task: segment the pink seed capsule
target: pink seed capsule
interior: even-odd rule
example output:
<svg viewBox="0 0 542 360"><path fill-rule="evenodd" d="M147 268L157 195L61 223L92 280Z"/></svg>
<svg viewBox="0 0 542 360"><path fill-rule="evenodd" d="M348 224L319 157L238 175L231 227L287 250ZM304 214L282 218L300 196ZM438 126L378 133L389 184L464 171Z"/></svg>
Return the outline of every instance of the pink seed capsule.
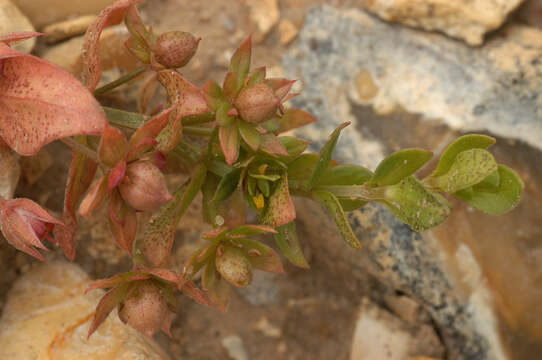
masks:
<svg viewBox="0 0 542 360"><path fill-rule="evenodd" d="M171 31L160 35L152 49L156 61L167 68L178 68L186 65L194 55L196 51L201 38L196 39L193 35L187 32L177 31Z"/></svg>

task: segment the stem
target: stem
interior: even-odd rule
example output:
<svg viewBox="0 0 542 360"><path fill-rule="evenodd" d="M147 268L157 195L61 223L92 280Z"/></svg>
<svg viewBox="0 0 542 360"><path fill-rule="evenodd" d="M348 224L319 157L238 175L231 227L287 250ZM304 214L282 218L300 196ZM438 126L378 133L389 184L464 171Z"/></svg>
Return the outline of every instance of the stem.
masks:
<svg viewBox="0 0 542 360"><path fill-rule="evenodd" d="M115 88L127 82L128 82L138 76L145 71L146 71L146 67L142 67L137 69L130 73L126 74L115 80L99 88L94 91L94 97L98 97Z"/></svg>
<svg viewBox="0 0 542 360"><path fill-rule="evenodd" d="M74 139L70 137L68 137L60 139L63 143L70 147L71 149L79 152L83 154L96 162L96 163L101 164L100 159L99 161L98 155L95 151L84 145Z"/></svg>
<svg viewBox="0 0 542 360"><path fill-rule="evenodd" d="M183 129L183 133L187 135L200 136L211 136L214 129L212 128L204 127L188 126L184 126Z"/></svg>
<svg viewBox="0 0 542 360"><path fill-rule="evenodd" d="M182 118L182 124L185 125L193 125L211 122L215 120L215 114L213 113L203 113L205 114L189 115Z"/></svg>

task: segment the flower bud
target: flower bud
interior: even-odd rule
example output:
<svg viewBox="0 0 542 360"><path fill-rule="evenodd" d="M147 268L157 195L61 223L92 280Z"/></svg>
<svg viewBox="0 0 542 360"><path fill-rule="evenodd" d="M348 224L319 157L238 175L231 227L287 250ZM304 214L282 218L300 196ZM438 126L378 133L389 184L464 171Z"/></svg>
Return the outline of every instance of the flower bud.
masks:
<svg viewBox="0 0 542 360"><path fill-rule="evenodd" d="M263 122L271 118L276 113L280 100L269 86L262 83L258 83L247 88L241 91L235 101L235 106L240 114L242 119L248 122L256 124Z"/></svg>
<svg viewBox="0 0 542 360"><path fill-rule="evenodd" d="M156 59L156 61L167 68L176 68L181 67L187 64L196 52L200 39L196 39L193 35L187 32L177 31L172 31L161 34L158 38L152 50Z"/></svg>
<svg viewBox="0 0 542 360"><path fill-rule="evenodd" d="M149 161L138 161L128 165L124 179L118 187L122 197L127 203L135 209L141 211L154 211L164 204L173 199L167 188L163 175L156 165Z"/></svg>
<svg viewBox="0 0 542 360"><path fill-rule="evenodd" d="M239 287L245 287L252 282L252 266L248 258L242 250L231 246L225 246L221 251L217 251L215 263L218 272L229 282L233 285Z"/></svg>
<svg viewBox="0 0 542 360"><path fill-rule="evenodd" d="M152 338L155 332L159 331L168 317L169 311L167 304L158 287L150 281L143 281L132 293L128 295L118 313L120 319L137 330Z"/></svg>

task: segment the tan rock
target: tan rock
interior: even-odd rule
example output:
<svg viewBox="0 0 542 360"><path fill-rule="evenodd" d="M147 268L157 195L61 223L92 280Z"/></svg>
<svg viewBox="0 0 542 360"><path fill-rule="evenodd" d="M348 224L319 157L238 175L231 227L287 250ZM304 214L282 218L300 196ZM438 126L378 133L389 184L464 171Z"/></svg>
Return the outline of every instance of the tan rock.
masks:
<svg viewBox="0 0 542 360"><path fill-rule="evenodd" d="M53 43L70 38L75 36L84 34L86 30L92 23L96 19L96 15L86 15L75 18L63 21L46 26L42 31L47 35L45 39L49 43Z"/></svg>
<svg viewBox="0 0 542 360"><path fill-rule="evenodd" d="M450 36L461 39L472 45L479 45L483 43L484 34L500 27L506 19L509 13L515 9L524 0L455 0L451 1L433 0L423 0L419 1L405 0L362 0L362 5L367 9L387 21L397 22L405 25L422 28L426 30L443 32Z"/></svg>
<svg viewBox="0 0 542 360"><path fill-rule="evenodd" d="M118 69L122 71L133 71L137 66L137 60L129 53L124 44L129 35L126 29L120 25L116 27L108 28L104 30L100 39L101 45L102 67L104 71L112 69ZM43 58L56 64L70 72L76 76L80 76L83 68L82 48L84 40L84 36L79 36L50 48L42 54Z"/></svg>
<svg viewBox="0 0 542 360"><path fill-rule="evenodd" d="M10 291L0 324L0 358L23 360L37 359L44 360L133 360L139 359L154 360L164 360L169 358L154 341L121 322L114 311L91 338L87 340L87 333L96 305L104 291L93 291L84 296L84 291L91 279L77 266L69 263L52 263L39 266L18 279Z"/></svg>
<svg viewBox="0 0 542 360"><path fill-rule="evenodd" d="M14 2L30 19L36 28L41 29L45 26L53 23L66 20L75 17L88 14L98 14L104 8L116 0L14 0Z"/></svg>
<svg viewBox="0 0 542 360"><path fill-rule="evenodd" d="M437 336L434 330L429 325L413 326L409 326L385 310L370 302L368 299L364 299L360 311L360 315L355 328L350 357L351 360L407 360L414 356L425 355L439 357L444 355L444 349Z"/></svg>
<svg viewBox="0 0 542 360"><path fill-rule="evenodd" d="M25 31L36 31L30 21L17 6L16 6L9 0L0 0L0 34L4 34L12 32ZM30 53L35 45L36 39L29 39L15 43L13 47L17 50L26 53Z"/></svg>
<svg viewBox="0 0 542 360"><path fill-rule="evenodd" d="M0 196L6 199L12 199L20 176L21 170L19 163L19 156L14 152L7 147L0 146Z"/></svg>
<svg viewBox="0 0 542 360"><path fill-rule="evenodd" d="M298 30L296 26L290 21L286 19L282 19L279 23L278 28L280 41L283 45L287 45L288 44L293 40L294 40L298 33Z"/></svg>
<svg viewBox="0 0 542 360"><path fill-rule="evenodd" d="M245 0L249 10L249 16L250 20L256 27L256 32L254 35L254 41L259 42L263 40L274 26L276 25L280 17L280 13L277 0Z"/></svg>

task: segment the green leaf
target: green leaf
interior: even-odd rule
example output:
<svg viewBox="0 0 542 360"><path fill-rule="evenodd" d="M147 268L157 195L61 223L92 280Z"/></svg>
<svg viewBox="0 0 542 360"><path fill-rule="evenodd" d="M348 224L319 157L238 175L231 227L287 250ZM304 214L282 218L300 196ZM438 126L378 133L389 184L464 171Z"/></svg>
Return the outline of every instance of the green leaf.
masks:
<svg viewBox="0 0 542 360"><path fill-rule="evenodd" d="M215 265L214 255L209 261L205 269L202 280L203 282L203 287L208 293L209 298L213 301L222 312L226 312L229 302L231 289L229 285L220 275L216 270Z"/></svg>
<svg viewBox="0 0 542 360"><path fill-rule="evenodd" d="M248 75L250 67L252 46L250 35L240 46L235 52L232 57L230 63L229 71L237 74L238 79L237 84L243 84L247 75Z"/></svg>
<svg viewBox="0 0 542 360"><path fill-rule="evenodd" d="M276 228L292 221L296 218L296 213L294 205L289 192L288 181L287 175L285 173L278 182L277 180L273 194L269 198L269 202L262 213L261 222L266 225Z"/></svg>
<svg viewBox="0 0 542 360"><path fill-rule="evenodd" d="M326 169L322 175L317 186L328 185L361 185L370 180L373 175L371 171L362 166L350 164L343 165L340 165ZM338 199L344 211L351 211L364 206L367 202L362 200Z"/></svg>
<svg viewBox="0 0 542 360"><path fill-rule="evenodd" d="M225 98L230 102L233 102L237 96L238 93L242 84L243 83L238 83L238 78L236 73L230 72L225 76L225 78L223 84L223 90Z"/></svg>
<svg viewBox="0 0 542 360"><path fill-rule="evenodd" d="M160 267L165 263L171 251L174 239L174 233L178 223L185 211L192 202L203 185L207 174L207 168L201 163L194 171L191 179L188 184L184 184L173 194L174 199L164 205L153 215L149 221L142 238L136 241L136 249L139 249L144 255L146 260L154 267Z"/></svg>
<svg viewBox="0 0 542 360"><path fill-rule="evenodd" d="M217 111L220 105L225 102L225 97L221 88L216 81L209 80L203 87L203 93L207 104L209 108L213 111Z"/></svg>
<svg viewBox="0 0 542 360"><path fill-rule="evenodd" d="M454 193L458 191L472 186L482 181L497 170L497 163L491 154L487 151L483 149L471 149L461 152L456 156L452 165L446 173L438 177L429 177L427 182L430 186L435 187L447 193Z"/></svg>
<svg viewBox="0 0 542 360"><path fill-rule="evenodd" d="M199 248L191 257L185 266L182 277L183 277L183 281L189 280L193 278L208 262L209 258L215 254L218 244L212 243L206 246Z"/></svg>
<svg viewBox="0 0 542 360"><path fill-rule="evenodd" d="M252 177L256 179L267 180L274 182L280 179L282 177L278 174L267 174L249 173L250 177Z"/></svg>
<svg viewBox="0 0 542 360"><path fill-rule="evenodd" d="M413 176L409 176L397 184L386 187L384 191L384 204L403 222L411 226L414 231L423 231L429 229L438 225L445 221L449 214L450 208L446 200L441 196L430 191L426 188Z"/></svg>
<svg viewBox="0 0 542 360"><path fill-rule="evenodd" d="M288 165L288 176L290 180L308 180L314 171L314 169L319 159L319 154L302 154L296 159Z"/></svg>
<svg viewBox="0 0 542 360"><path fill-rule="evenodd" d="M489 136L474 134L468 134L460 137L447 147L440 158L437 167L431 176L436 177L440 176L448 172L458 154L466 150L475 149L486 149L495 143L495 139Z"/></svg>
<svg viewBox="0 0 542 360"><path fill-rule="evenodd" d="M431 152L421 149L406 149L394 153L387 157L378 165L370 182L373 187L392 185L396 184L405 178L413 174L423 166L432 156Z"/></svg>
<svg viewBox="0 0 542 360"><path fill-rule="evenodd" d="M340 133L346 126L350 125L350 122L345 122L338 127L331 135L329 139L321 150L319 156L318 160L312 174L308 187L307 191L313 188L318 182L323 173L328 167L331 160L332 154L335 147L337 143Z"/></svg>
<svg viewBox="0 0 542 360"><path fill-rule="evenodd" d="M284 146L289 155L288 157L280 157L281 160L285 162L290 162L296 158L300 155L305 151L309 144L307 141L295 137L287 136L282 136L277 138Z"/></svg>
<svg viewBox="0 0 542 360"><path fill-rule="evenodd" d="M228 103L224 102L219 105L216 111L216 117L217 123L221 126L230 126L234 120L234 117L227 115L228 111L233 107Z"/></svg>
<svg viewBox="0 0 542 360"><path fill-rule="evenodd" d="M270 186L268 181L264 179L257 179L257 185L259 190L260 190L264 197L269 197L270 193Z"/></svg>
<svg viewBox="0 0 542 360"><path fill-rule="evenodd" d="M105 112L109 123L116 126L119 126L130 129L137 129L143 125L149 117L142 114L130 112L104 106L103 109Z"/></svg>
<svg viewBox="0 0 542 360"><path fill-rule="evenodd" d="M474 207L488 214L495 215L501 215L506 213L515 208L521 199L524 185L520 177L511 169L503 165L498 165L498 170L494 173L498 173L498 183L495 185L495 175L491 175L483 181L470 188L465 189L455 193L454 195L470 204Z"/></svg>
<svg viewBox="0 0 542 360"><path fill-rule="evenodd" d="M202 187L202 207L203 219L210 224L215 225L215 221L218 211L217 205L215 202L211 202L216 192L220 178L214 174L209 172Z"/></svg>
<svg viewBox="0 0 542 360"><path fill-rule="evenodd" d="M244 121L239 121L239 128L240 134L243 139L249 146L253 151L257 151L260 145L260 134L255 130L254 126Z"/></svg>
<svg viewBox="0 0 542 360"><path fill-rule="evenodd" d="M89 327L88 337L90 337L105 320L109 314L113 309L119 305L124 298L127 292L130 285L129 283L125 283L118 286L112 289L105 294L101 299L97 306L92 323Z"/></svg>
<svg viewBox="0 0 542 360"><path fill-rule="evenodd" d="M241 239L237 241L243 246L243 250L246 254L253 268L268 272L274 273L283 274L284 270L279 256L273 249L255 240L249 239Z"/></svg>
<svg viewBox="0 0 542 360"><path fill-rule="evenodd" d="M307 269L310 267L302 252L300 244L298 238L296 230L295 222L291 222L277 228L278 234L275 234L274 237L275 241L281 252L291 263L299 267Z"/></svg>
<svg viewBox="0 0 542 360"><path fill-rule="evenodd" d="M249 75L249 79L247 82L246 86L249 87L252 85L263 82L265 78L266 74L266 67L264 66L265 67L260 67L253 70Z"/></svg>
<svg viewBox="0 0 542 360"><path fill-rule="evenodd" d="M220 181L212 201L215 202L219 202L224 200L230 197L236 189L239 183L239 181L242 170L241 168L235 168L224 176Z"/></svg>
<svg viewBox="0 0 542 360"><path fill-rule="evenodd" d="M327 208L331 215L334 219L340 232L344 239L352 248L356 249L360 249L361 245L359 241L353 232L347 219L342 207L338 199L331 193L327 191L321 190L315 190L313 193L313 198Z"/></svg>

